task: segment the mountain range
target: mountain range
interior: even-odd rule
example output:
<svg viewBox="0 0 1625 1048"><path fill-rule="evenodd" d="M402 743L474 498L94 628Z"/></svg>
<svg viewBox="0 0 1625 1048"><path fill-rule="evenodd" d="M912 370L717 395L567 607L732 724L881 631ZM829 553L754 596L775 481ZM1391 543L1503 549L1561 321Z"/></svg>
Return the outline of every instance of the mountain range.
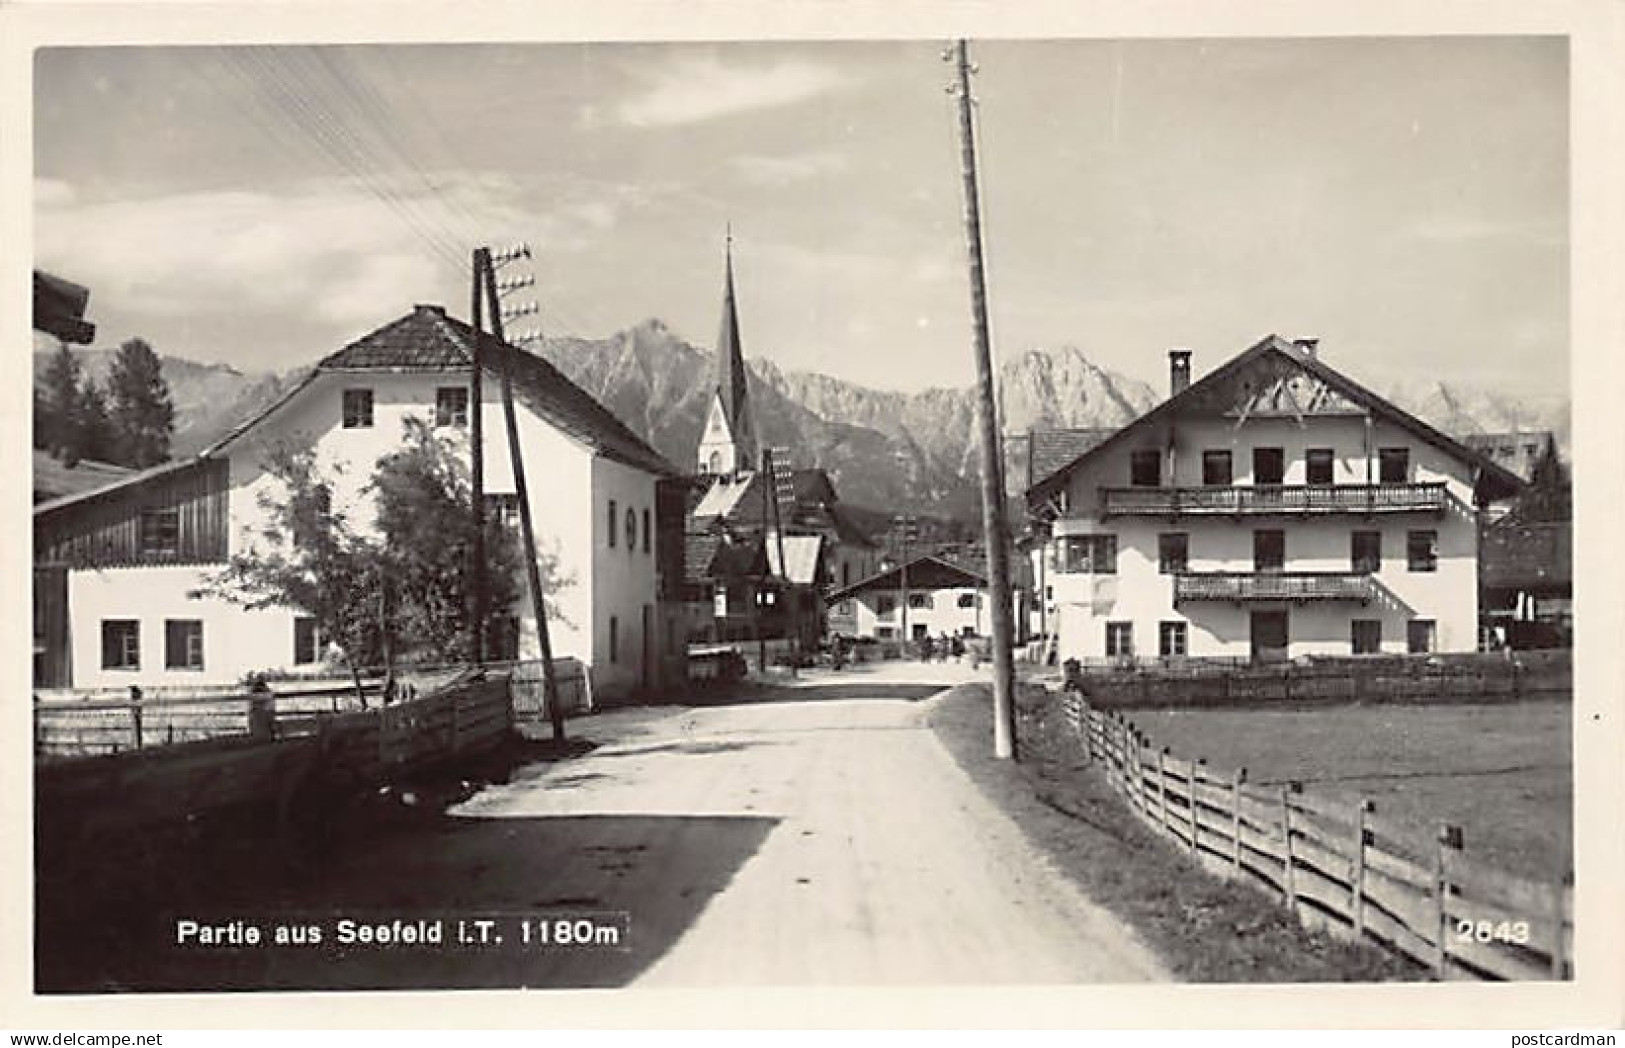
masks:
<svg viewBox="0 0 1625 1048"><path fill-rule="evenodd" d="M854 506L964 520L978 519L979 501L974 389L934 388L912 393L876 390L824 374L784 371L768 359L747 360L752 408L763 443L789 449L794 466L820 466L829 473L843 501ZM551 338L538 351L681 468L690 469L714 386L715 358L652 318L604 339ZM1163 396L1145 383L1097 366L1077 347L1031 348L1000 365L1001 417L1007 435L1048 428L1116 428L1154 406ZM280 374L245 374L229 367L164 356L163 368L178 415L172 450L178 455L196 452L280 396L305 373L305 367ZM1570 424L1568 402L1531 401L1499 391L1436 381L1378 388L1394 402L1452 435L1546 429L1556 431L1560 448L1567 448ZM1017 493L1025 483L1024 442L1012 440L1006 466L1007 487ZM79 351L88 374L104 382L111 350ZM35 351L36 378L49 353Z"/></svg>

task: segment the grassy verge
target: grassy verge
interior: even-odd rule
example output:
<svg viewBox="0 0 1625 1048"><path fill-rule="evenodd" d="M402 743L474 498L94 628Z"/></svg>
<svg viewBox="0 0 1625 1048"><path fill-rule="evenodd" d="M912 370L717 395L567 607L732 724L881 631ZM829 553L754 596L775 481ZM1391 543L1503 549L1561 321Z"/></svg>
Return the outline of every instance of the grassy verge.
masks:
<svg viewBox="0 0 1625 1048"><path fill-rule="evenodd" d="M1037 688L1018 687L1018 733L1022 746L1020 763L995 761L991 754L991 702L987 684L969 684L956 688L934 707L929 722L966 773L1086 895L1127 923L1179 979L1195 982L1364 982L1426 979L1420 968L1374 947L1349 943L1304 928L1274 899L1250 885L1215 877L1191 862L1179 849L1142 822L1078 753L1058 707Z"/></svg>

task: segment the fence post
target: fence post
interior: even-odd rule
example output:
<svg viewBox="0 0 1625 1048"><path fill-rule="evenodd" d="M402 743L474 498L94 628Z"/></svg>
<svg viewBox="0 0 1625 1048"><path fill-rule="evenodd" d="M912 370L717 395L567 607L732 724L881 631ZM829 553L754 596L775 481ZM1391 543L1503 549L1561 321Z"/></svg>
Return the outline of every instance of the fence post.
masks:
<svg viewBox="0 0 1625 1048"><path fill-rule="evenodd" d="M1301 782L1292 782L1280 786L1279 795L1283 842L1283 892L1288 909L1296 915L1295 863L1293 854L1291 821L1290 794L1301 791Z"/></svg>
<svg viewBox="0 0 1625 1048"><path fill-rule="evenodd" d="M1164 746L1157 753L1157 780L1159 819L1164 832L1172 832L1168 814L1167 789L1167 773L1166 760L1170 747Z"/></svg>
<svg viewBox="0 0 1625 1048"><path fill-rule="evenodd" d="M1193 858L1199 854L1199 826L1197 806L1197 781L1205 769L1206 759L1200 757L1188 765L1187 791L1188 811L1191 835L1189 846L1190 852Z"/></svg>
<svg viewBox="0 0 1625 1048"><path fill-rule="evenodd" d="M1235 769L1230 786L1231 792L1231 815L1232 851L1231 858L1234 869L1239 873L1242 869L1241 854L1242 845L1241 824L1241 791L1247 775L1245 767Z"/></svg>
<svg viewBox="0 0 1625 1048"><path fill-rule="evenodd" d="M134 749L139 750L143 747L142 700L142 690L137 686L131 685L129 691L129 707L133 745Z"/></svg>
<svg viewBox="0 0 1625 1048"><path fill-rule="evenodd" d="M1366 849L1374 843L1368 823L1368 817L1374 810L1374 803L1369 798L1361 798L1356 807L1356 830L1351 881L1351 920L1353 931L1357 939L1363 939L1365 930L1364 908L1365 896L1365 865Z"/></svg>
<svg viewBox="0 0 1625 1048"><path fill-rule="evenodd" d="M1573 884L1573 873L1571 871L1564 874L1554 882L1554 889L1552 893L1552 917L1553 929L1550 966L1550 975L1553 980L1561 980L1565 978L1567 968L1564 953L1564 901L1567 888Z"/></svg>
<svg viewBox="0 0 1625 1048"><path fill-rule="evenodd" d="M1442 823L1439 827L1436 852L1435 903L1436 912L1434 969L1436 978L1442 982L1448 978L1448 934L1449 928L1448 899L1450 892L1450 854L1463 848L1463 834L1460 826Z"/></svg>

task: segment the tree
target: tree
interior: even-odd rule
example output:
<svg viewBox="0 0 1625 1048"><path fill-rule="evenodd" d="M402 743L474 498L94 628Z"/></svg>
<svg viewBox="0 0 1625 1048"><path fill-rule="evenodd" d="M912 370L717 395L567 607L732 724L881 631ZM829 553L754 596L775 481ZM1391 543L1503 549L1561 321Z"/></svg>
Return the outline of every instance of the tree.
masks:
<svg viewBox="0 0 1625 1048"><path fill-rule="evenodd" d="M267 516L254 547L233 556L208 589L247 608L297 607L315 619L319 633L343 646L358 686L361 670L390 666L399 655L439 663L469 661L468 616L473 538L472 491L464 458L426 423L413 419L407 421L402 446L378 460L375 475L361 494L375 499L376 527L361 529L335 501L334 482L321 472L311 449L281 446L270 453L265 466L282 490L262 494L259 504ZM494 515L486 519L487 636L519 595L520 554L513 532ZM550 591L560 584L555 557L542 558L544 584Z"/></svg>
<svg viewBox="0 0 1625 1048"><path fill-rule="evenodd" d="M1518 515L1523 521L1531 523L1568 521L1571 517L1571 483L1569 475L1558 454L1554 437L1548 433L1546 445L1531 469L1530 478L1518 501Z"/></svg>
<svg viewBox="0 0 1625 1048"><path fill-rule="evenodd" d="M131 464L121 452L118 437L107 407L105 395L88 376L79 391L72 417L72 425L74 444L78 458L125 464Z"/></svg>
<svg viewBox="0 0 1625 1048"><path fill-rule="evenodd" d="M108 380L110 412L119 447L121 464L142 468L158 464L168 459L175 412L159 359L148 343L140 338L132 338L121 344L113 361Z"/></svg>
<svg viewBox="0 0 1625 1048"><path fill-rule="evenodd" d="M75 420L80 409L80 382L81 372L79 360L66 343L60 344L48 363L41 382L36 408L39 413L36 419L37 438L50 453L71 467L79 460L78 443Z"/></svg>

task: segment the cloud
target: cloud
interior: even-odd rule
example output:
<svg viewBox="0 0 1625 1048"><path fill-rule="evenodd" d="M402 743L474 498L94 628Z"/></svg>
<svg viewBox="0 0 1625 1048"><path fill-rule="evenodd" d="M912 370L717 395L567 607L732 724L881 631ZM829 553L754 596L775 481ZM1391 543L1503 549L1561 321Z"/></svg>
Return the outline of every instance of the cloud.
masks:
<svg viewBox="0 0 1625 1048"><path fill-rule="evenodd" d="M636 127L661 127L691 124L742 113L781 107L823 95L846 85L849 81L831 68L803 60L789 60L763 65L724 65L714 59L687 59L673 64L647 77L643 91L619 104L616 114L623 123Z"/></svg>
<svg viewBox="0 0 1625 1048"><path fill-rule="evenodd" d="M850 160L846 155L825 151L788 156L740 155L729 158L728 164L744 181L756 185L770 187L781 187L823 175L840 173L850 168Z"/></svg>

